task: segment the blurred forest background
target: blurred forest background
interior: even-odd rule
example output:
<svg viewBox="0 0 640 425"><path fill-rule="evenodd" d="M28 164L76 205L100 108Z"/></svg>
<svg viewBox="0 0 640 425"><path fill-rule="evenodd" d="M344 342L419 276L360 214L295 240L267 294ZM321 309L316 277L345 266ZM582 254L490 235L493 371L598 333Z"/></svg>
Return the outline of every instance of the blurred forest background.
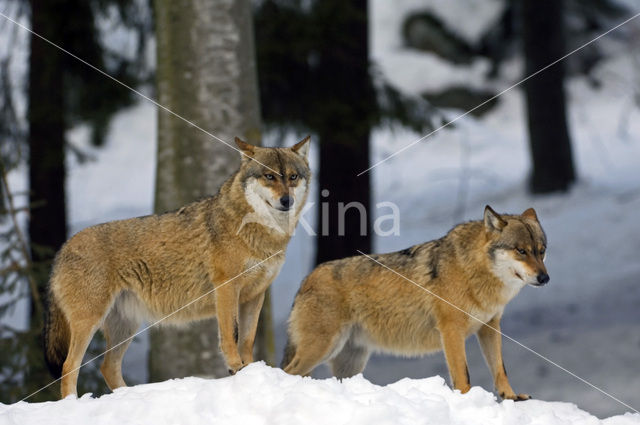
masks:
<svg viewBox="0 0 640 425"><path fill-rule="evenodd" d="M512 90L508 88L639 12L639 4L621 0L400 0L194 0L0 0L0 69L0 255L0 402L13 403L52 381L43 360L41 339L47 282L53 257L65 240L83 227L101 221L170 210L214 192L239 164L239 154L207 133L231 142L236 135L256 144L282 146L311 133L314 180L312 218L320 228L322 214L337 218L339 203L359 202L366 206L366 236L360 233L361 214L355 209L347 211L345 236L338 236L338 220L328 219L328 232L294 237L286 264L263 309L256 357L275 365L281 354L286 316L297 285L314 264L363 252L387 251L441 236L456 221L479 218L483 204L514 209L536 206L550 239L551 275L547 294L523 294L503 330L525 340L580 375L603 370L588 378L637 406L625 388L640 382L635 364L640 356L640 317L633 306L639 300L636 257L617 252L640 248L633 213L640 197L638 109L640 105L640 24L634 21L543 71ZM125 376L133 384L186 376L225 376L214 321L204 321L186 330L152 329L150 337L137 338L126 357ZM513 371L514 386L521 391L590 406L601 414L625 410L557 369L534 363ZM443 359L410 360L376 356L364 375L381 384L409 376L446 375ZM400 206L402 234L386 238L372 233L377 204L389 200ZM82 369L79 392L107 393L97 361ZM482 361L477 352L471 363L472 383L492 388L486 377L474 380ZM529 363L516 348L505 347L507 364ZM614 323L577 342L571 337L601 322ZM29 401L56 399L59 387L54 384ZM86 358L100 354L105 344L96 337ZM436 130L431 136L387 161L386 157ZM176 114L156 108L140 95L153 99ZM557 276L569 280L563 292L555 287ZM49 41L29 33L8 19L15 20ZM596 243L605 235L617 235L603 246ZM609 352L591 356L583 352L601 348Z"/></svg>

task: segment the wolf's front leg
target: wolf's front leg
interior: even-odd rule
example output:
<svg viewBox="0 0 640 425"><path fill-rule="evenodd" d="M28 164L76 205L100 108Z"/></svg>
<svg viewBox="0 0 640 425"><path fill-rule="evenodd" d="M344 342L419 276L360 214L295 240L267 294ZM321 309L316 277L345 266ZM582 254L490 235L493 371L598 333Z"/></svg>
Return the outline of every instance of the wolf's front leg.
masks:
<svg viewBox="0 0 640 425"><path fill-rule="evenodd" d="M239 341L238 345L242 361L245 366L253 362L253 348L260 314L263 304L265 296L265 292L248 301L240 305L240 318L239 323L240 327L239 336Z"/></svg>
<svg viewBox="0 0 640 425"><path fill-rule="evenodd" d="M465 328L463 323L459 323L447 320L447 322L440 325L439 329L441 336L441 340L453 387L464 393L468 392L471 387L466 357L465 344L465 334L461 331Z"/></svg>
<svg viewBox="0 0 640 425"><path fill-rule="evenodd" d="M504 365L501 348L500 320L500 316L496 316L490 320L487 324L482 326L478 332L477 335L481 348L494 380L494 384L501 398L515 400L515 401L526 400L531 397L527 394L516 394L509 383Z"/></svg>
<svg viewBox="0 0 640 425"><path fill-rule="evenodd" d="M235 285L223 285L215 292L216 300L216 306L220 343L220 348L225 359L230 373L234 374L244 366L238 351L238 334L239 330L238 315L239 291Z"/></svg>

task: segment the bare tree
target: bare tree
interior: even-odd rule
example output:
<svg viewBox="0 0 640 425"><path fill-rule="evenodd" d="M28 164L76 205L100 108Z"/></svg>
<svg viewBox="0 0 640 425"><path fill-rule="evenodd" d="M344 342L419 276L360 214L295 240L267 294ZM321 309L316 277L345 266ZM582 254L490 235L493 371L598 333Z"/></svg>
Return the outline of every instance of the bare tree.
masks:
<svg viewBox="0 0 640 425"><path fill-rule="evenodd" d="M233 140L233 136L240 136L257 145L261 139L260 117L250 0L155 0L158 67L157 68L158 90L160 103L225 141ZM200 197L214 194L222 183L239 165L239 154L219 141L172 115L160 110L158 124L158 150L156 184L155 211L160 212L175 209ZM216 319L194 323L186 329L165 328L152 330L149 366L150 380L155 381L190 375L211 376L227 376L227 368L219 352ZM257 358L266 359L265 347L274 347L269 341L270 305L267 297L261 319L262 326L256 344L264 349L257 352Z"/></svg>
<svg viewBox="0 0 640 425"><path fill-rule="evenodd" d="M566 116L566 104L564 90L564 69L562 60L526 82L525 88L529 129L529 140L533 163L533 172L531 178L531 189L533 193L544 193L567 190L575 178L571 145ZM565 44L563 26L563 0L548 1L524 0L522 5L523 21L523 41L527 76L548 65L565 54Z"/></svg>
<svg viewBox="0 0 640 425"><path fill-rule="evenodd" d="M376 116L376 96L369 73L368 44L368 9L366 0L343 2L339 0L325 0L316 3L317 13L324 23L321 30L324 42L319 49L318 74L331 96L324 102L328 105L326 114L318 119L317 131L320 144L320 159L319 180L321 189L329 191L319 194L319 204L326 202L328 207L328 232L319 234L317 240L316 263L354 255L359 251L371 252L372 245L371 230L370 204L371 199L371 172L355 177L356 173L368 168L370 152L369 145L370 131ZM344 234L340 234L338 219L342 208L344 216ZM365 206L362 213L356 207L348 208L351 203ZM319 226L321 230L323 217L319 217Z"/></svg>

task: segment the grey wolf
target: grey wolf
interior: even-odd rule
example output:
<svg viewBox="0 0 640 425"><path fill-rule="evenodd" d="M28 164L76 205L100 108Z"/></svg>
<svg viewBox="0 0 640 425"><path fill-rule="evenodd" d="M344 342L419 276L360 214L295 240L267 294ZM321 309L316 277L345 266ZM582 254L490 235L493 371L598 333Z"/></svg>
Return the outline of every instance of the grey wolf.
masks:
<svg viewBox="0 0 640 425"><path fill-rule="evenodd" d="M61 397L76 393L78 370L87 347L95 332L100 329L105 336L107 350L100 370L112 390L125 385L121 372L121 362L131 337L145 319L153 321L165 317L214 288L219 289L166 319L163 324L183 324L217 315L221 349L231 374L252 361L253 346L259 314L266 290L277 275L284 261L286 247L307 197L311 175L308 162L309 136L290 148L260 148L235 139L242 154L241 166L221 187L216 195L187 205L173 212L105 223L84 229L68 240L57 254L50 279L48 311L45 329L45 356L53 376L61 377ZM270 259L244 274L246 270L273 255ZM249 215L252 219L243 221Z"/></svg>
<svg viewBox="0 0 640 425"><path fill-rule="evenodd" d="M547 239L534 210L529 208L520 215L500 215L486 205L483 220L456 225L445 237L396 252L371 256L376 262L365 256L358 256L332 261L319 265L303 282L296 296L288 322L289 339L282 365L286 373L308 375L317 364L328 362L334 375L340 378L352 376L363 371L372 350L406 356L414 356L443 350L453 386L464 393L471 389L465 350L466 337L476 334L500 396L506 399L521 400L530 398L527 394L516 394L509 383L502 358L500 324L505 305L526 285L541 286L548 282L549 278L544 262ZM416 287L401 276L414 282L438 297ZM397 272L400 276L380 265L376 261Z"/></svg>

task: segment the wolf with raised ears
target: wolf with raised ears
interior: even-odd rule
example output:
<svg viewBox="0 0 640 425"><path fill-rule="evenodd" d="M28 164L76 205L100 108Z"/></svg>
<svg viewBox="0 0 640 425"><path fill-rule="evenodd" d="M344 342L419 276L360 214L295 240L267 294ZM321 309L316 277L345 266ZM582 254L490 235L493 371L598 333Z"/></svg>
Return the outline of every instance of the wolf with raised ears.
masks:
<svg viewBox="0 0 640 425"><path fill-rule="evenodd" d="M284 261L286 248L307 198L311 176L308 159L309 137L289 148L267 148L257 147L236 139L242 158L240 167L221 187L216 195L187 205L173 212L105 223L84 229L68 240L57 254L49 284L49 298L45 331L45 356L53 376L61 377L61 397L75 394L79 367L90 340L99 328L105 334L107 351L100 369L111 390L126 385L121 374L121 362L131 338L143 320L154 321L165 318L161 324L184 324L217 315L221 350L232 374L251 362L259 314L266 290L277 275Z"/></svg>
<svg viewBox="0 0 640 425"><path fill-rule="evenodd" d="M505 306L525 285L540 286L548 282L549 278L544 262L547 240L534 209L529 208L520 215L500 215L487 205L483 220L464 223L455 227L444 237L393 253L352 257L321 264L304 280L295 299L288 323L289 337L282 366L287 373L308 375L319 363L328 362L335 377L350 377L363 371L371 353L375 351L407 356L416 356L443 350L453 385L463 393L471 389L465 350L466 337L476 334L500 396L505 399L524 400L530 397L526 394L516 394L509 384L502 357L500 323Z"/></svg>

